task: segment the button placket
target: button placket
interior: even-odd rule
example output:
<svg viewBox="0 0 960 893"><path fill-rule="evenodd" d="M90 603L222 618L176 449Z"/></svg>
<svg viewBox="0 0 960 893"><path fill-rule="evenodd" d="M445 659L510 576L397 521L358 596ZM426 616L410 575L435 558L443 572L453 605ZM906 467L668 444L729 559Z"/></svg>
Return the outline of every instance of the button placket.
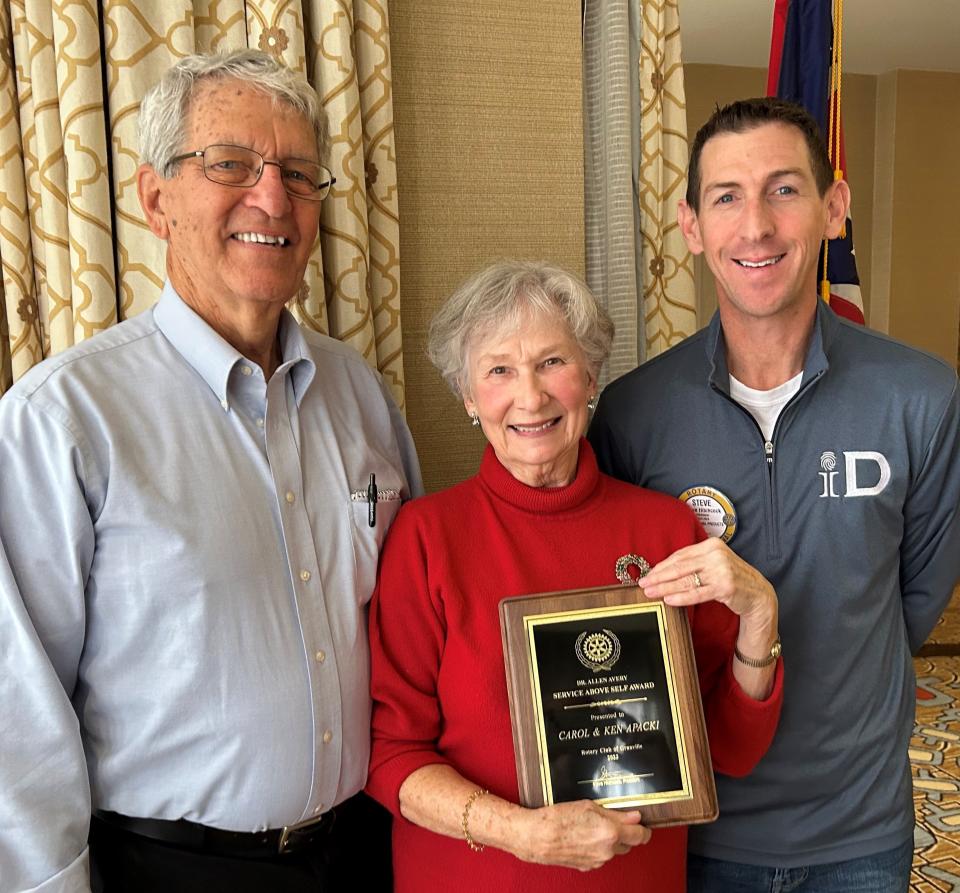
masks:
<svg viewBox="0 0 960 893"><path fill-rule="evenodd" d="M336 661L327 661L335 638L326 612L322 581L317 575L318 559L314 537L302 495L303 487L301 461L295 433L300 430L296 400L291 399L292 384L288 375L274 375L267 385L265 448L279 503L284 509L280 514L286 557L294 583L294 596L303 643L312 657L308 665L313 706L316 765L307 804L321 803L318 807L306 807L319 814L325 803L333 802L342 768L342 741L333 731L342 723L339 670Z"/></svg>

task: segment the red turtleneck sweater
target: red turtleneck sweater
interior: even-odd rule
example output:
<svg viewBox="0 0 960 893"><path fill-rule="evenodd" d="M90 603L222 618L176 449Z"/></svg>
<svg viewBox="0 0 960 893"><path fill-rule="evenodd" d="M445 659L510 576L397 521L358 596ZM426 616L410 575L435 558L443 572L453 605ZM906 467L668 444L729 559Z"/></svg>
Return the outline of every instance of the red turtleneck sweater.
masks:
<svg viewBox="0 0 960 893"><path fill-rule="evenodd" d="M676 499L624 483L599 473L591 446L581 440L576 480L564 488L531 488L512 477L488 446L478 476L448 490L405 504L392 527L381 559L380 578L371 609L373 744L368 791L394 813L393 858L397 893L508 891L559 893L564 891L672 893L685 890L686 828L656 829L650 842L586 875L570 869L533 865L490 847L475 854L464 841L442 836L410 823L399 815L398 788L413 771L428 764L449 764L475 784L515 803L518 793L497 603L506 596L617 584L614 565L621 555L637 553L654 565L677 549L706 537L692 513ZM735 776L748 773L767 749L774 732L783 696L780 669L771 698L759 703L742 694L730 667L739 620L727 608L712 602L690 611L690 618L715 770Z"/></svg>

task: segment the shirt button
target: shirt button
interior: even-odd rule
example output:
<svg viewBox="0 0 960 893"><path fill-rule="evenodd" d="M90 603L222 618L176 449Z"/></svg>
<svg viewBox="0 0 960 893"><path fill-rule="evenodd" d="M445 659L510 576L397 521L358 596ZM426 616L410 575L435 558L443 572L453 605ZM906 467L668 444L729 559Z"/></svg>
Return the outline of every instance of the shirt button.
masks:
<svg viewBox="0 0 960 893"><path fill-rule="evenodd" d="M323 808L323 804L321 803L316 806L313 811L314 815L318 815L322 812Z"/></svg>
<svg viewBox="0 0 960 893"><path fill-rule="evenodd" d="M245 376L250 376L252 373L252 368L246 364L241 367L241 373Z"/></svg>
<svg viewBox="0 0 960 893"><path fill-rule="evenodd" d="M333 734L330 730L326 730L322 737L323 743L327 744L331 742L333 738Z"/></svg>
<svg viewBox="0 0 960 893"><path fill-rule="evenodd" d="M311 578L311 573L305 569L300 571L300 579L304 582L308 582Z"/></svg>
<svg viewBox="0 0 960 893"><path fill-rule="evenodd" d="M259 428L263 428L264 426L264 419L259 417L258 417L255 422L256 426Z"/></svg>
<svg viewBox="0 0 960 893"><path fill-rule="evenodd" d="M285 499L288 504L293 504L295 501L295 494L291 491L287 491L285 495Z"/></svg>
<svg viewBox="0 0 960 893"><path fill-rule="evenodd" d="M315 654L315 658L318 663L323 663L325 660L325 652L322 650L318 650Z"/></svg>
<svg viewBox="0 0 960 893"><path fill-rule="evenodd" d="M229 404L227 400L223 398L220 402L223 409L227 410L228 408L229 410Z"/></svg>

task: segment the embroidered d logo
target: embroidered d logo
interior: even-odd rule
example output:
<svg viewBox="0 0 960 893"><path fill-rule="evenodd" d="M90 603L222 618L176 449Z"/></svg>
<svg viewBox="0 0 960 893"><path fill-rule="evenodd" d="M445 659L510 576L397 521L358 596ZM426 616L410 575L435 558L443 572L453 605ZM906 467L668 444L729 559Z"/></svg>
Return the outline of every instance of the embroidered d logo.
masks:
<svg viewBox="0 0 960 893"><path fill-rule="evenodd" d="M891 474L889 463L881 453L873 451L844 451L846 489L843 496L852 497L875 496L882 492L890 482ZM835 484L839 472L835 470L837 463L836 454L831 451L821 453L819 474L823 488L818 498L839 498ZM874 463L879 471L879 478L876 483L868 486L860 486L858 472L864 479L873 480L877 472L865 463Z"/></svg>
<svg viewBox="0 0 960 893"><path fill-rule="evenodd" d="M881 453L873 451L853 451L844 453L845 463L846 490L844 496L851 497L874 496L882 492L888 484L891 478L891 471L888 461ZM863 487L858 485L858 463L865 463L872 462L879 466L879 480L872 486Z"/></svg>

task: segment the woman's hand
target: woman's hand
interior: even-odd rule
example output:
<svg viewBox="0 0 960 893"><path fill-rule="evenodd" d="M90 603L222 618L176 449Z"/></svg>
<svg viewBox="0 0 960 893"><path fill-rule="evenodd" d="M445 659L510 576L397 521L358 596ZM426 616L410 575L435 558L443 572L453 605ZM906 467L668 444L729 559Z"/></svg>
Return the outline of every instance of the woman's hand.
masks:
<svg viewBox="0 0 960 893"><path fill-rule="evenodd" d="M477 794L479 785L466 779L450 765L432 764L413 771L402 784L399 793L401 813L408 820L438 833L460 839L464 847L469 846L464 837L465 824L475 845L495 847L528 862L566 867L587 871L600 867L614 857L650 840L651 831L640 824L641 812L608 810L589 800L558 804L539 808L525 808L489 793Z"/></svg>
<svg viewBox="0 0 960 893"><path fill-rule="evenodd" d="M639 811L617 811L604 808L591 801L583 800L526 810L523 822L523 831L517 838L514 854L526 861L589 871L600 867L614 857L629 852L632 847L649 842L652 831L640 824L641 816Z"/></svg>
<svg viewBox="0 0 960 893"><path fill-rule="evenodd" d="M655 566L639 583L648 598L660 598L671 606L684 607L714 600L725 605L740 619L737 643L740 653L758 661L768 655L778 635L778 600L774 588L765 577L716 537L702 542L681 548ZM751 698L763 701L773 689L776 661L758 669L734 659L733 672L742 690Z"/></svg>
<svg viewBox="0 0 960 893"><path fill-rule="evenodd" d="M764 634L775 633L777 617L777 596L772 586L761 573L742 559L724 543L715 537L702 542L681 548L655 566L639 583L645 594L652 598L662 598L667 604L680 607L714 600L722 603L741 618L741 625Z"/></svg>

